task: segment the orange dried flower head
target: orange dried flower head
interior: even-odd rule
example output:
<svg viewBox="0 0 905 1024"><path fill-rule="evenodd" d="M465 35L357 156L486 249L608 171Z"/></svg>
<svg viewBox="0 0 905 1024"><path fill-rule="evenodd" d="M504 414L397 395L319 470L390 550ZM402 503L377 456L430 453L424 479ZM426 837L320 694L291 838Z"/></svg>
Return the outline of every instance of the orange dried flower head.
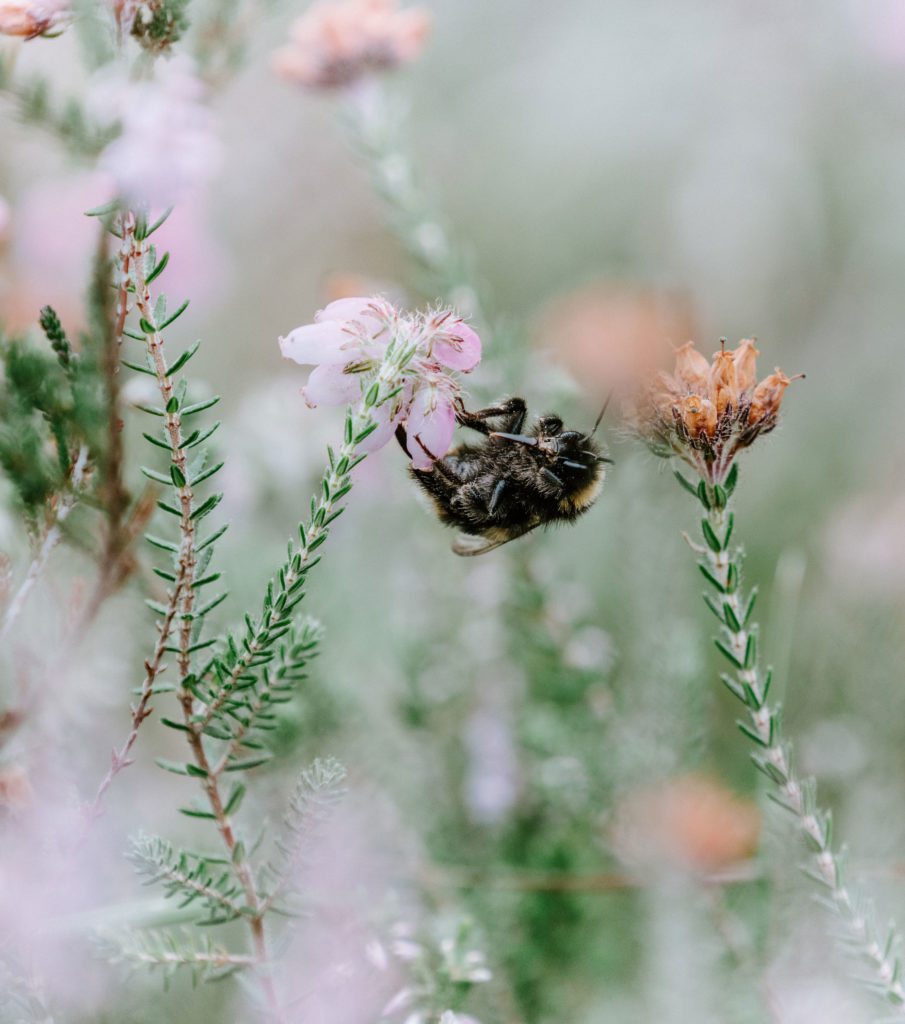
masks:
<svg viewBox="0 0 905 1024"><path fill-rule="evenodd" d="M273 63L276 73L293 83L312 88L335 88L349 85L370 72L391 69L415 59L421 50L429 28L428 14L420 8L400 9L398 0L323 0L313 6L293 24L290 43L275 53Z"/></svg>
<svg viewBox="0 0 905 1024"><path fill-rule="evenodd" d="M737 453L776 426L783 393L793 379L778 370L757 384L756 359L759 353L752 339L743 339L735 350L726 350L724 341L710 364L690 341L676 351L676 365L672 375L661 373L632 398L626 411L629 425L656 453L665 457L678 456L694 468L708 484L720 484L725 480Z"/></svg>

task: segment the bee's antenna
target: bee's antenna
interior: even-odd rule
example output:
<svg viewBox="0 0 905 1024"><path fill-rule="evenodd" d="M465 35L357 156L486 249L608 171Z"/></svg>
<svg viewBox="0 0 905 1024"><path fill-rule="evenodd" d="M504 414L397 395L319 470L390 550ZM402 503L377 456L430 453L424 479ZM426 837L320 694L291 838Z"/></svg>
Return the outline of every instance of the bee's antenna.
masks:
<svg viewBox="0 0 905 1024"><path fill-rule="evenodd" d="M599 414L589 437L593 437L600 425L604 417L613 396L613 392L611 392L606 398L602 408Z"/></svg>

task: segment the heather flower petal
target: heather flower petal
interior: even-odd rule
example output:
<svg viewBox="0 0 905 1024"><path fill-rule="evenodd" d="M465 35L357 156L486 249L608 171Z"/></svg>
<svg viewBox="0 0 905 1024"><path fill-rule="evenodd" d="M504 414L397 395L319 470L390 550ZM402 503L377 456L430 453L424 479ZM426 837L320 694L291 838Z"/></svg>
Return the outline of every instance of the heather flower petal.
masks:
<svg viewBox="0 0 905 1024"><path fill-rule="evenodd" d="M414 469L430 470L435 460L443 457L449 449L456 426L455 409L450 398L435 388L427 386L420 389L416 394L409 411L406 429L409 450Z"/></svg>
<svg viewBox="0 0 905 1024"><path fill-rule="evenodd" d="M448 368L467 372L473 369L481 359L482 345L480 338L474 330L462 321L458 321L448 331L444 332L446 336L438 338L433 344L433 354L438 361Z"/></svg>
<svg viewBox="0 0 905 1024"><path fill-rule="evenodd" d="M346 373L344 364L325 363L313 369L306 386L301 390L306 402L311 408L320 405L345 405L358 399L361 393L359 375Z"/></svg>
<svg viewBox="0 0 905 1024"><path fill-rule="evenodd" d="M324 322L306 325L295 329L286 336L279 339L280 348L283 356L303 365L311 365L323 363L340 363L344 365L349 361L349 353L343 349L353 340L350 335L338 321L329 320Z"/></svg>
<svg viewBox="0 0 905 1024"><path fill-rule="evenodd" d="M402 410L394 409L394 402L386 402L374 410L373 418L378 424L377 429L370 434L360 445L361 450L370 453L377 451L390 441L401 418Z"/></svg>
<svg viewBox="0 0 905 1024"><path fill-rule="evenodd" d="M336 321L343 322L353 320L358 320L364 317L374 318L374 311L371 307L372 299L365 297L349 297L335 300L316 313L314 318L316 322L321 323L329 321Z"/></svg>

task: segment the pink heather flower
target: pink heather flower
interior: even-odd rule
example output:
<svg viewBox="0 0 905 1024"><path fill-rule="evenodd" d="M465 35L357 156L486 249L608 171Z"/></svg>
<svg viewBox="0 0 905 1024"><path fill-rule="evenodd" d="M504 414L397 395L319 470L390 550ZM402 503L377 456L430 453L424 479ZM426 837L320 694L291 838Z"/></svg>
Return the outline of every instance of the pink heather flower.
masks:
<svg viewBox="0 0 905 1024"><path fill-rule="evenodd" d="M334 88L348 85L371 71L392 69L417 57L421 50L429 27L429 17L420 7L400 10L398 0L321 0L295 21L291 31L291 43L275 52L273 64L277 74L291 82L312 88Z"/></svg>
<svg viewBox="0 0 905 1024"><path fill-rule="evenodd" d="M59 24L70 10L67 0L0 0L0 35L5 35L30 39L44 34Z"/></svg>
<svg viewBox="0 0 905 1024"><path fill-rule="evenodd" d="M181 57L155 63L153 78L139 81L117 82L104 75L98 80L93 106L121 123L121 134L108 145L100 156L99 166L116 181L119 193L130 202L156 210L173 205L207 181L218 165L221 151L212 123L212 116L204 101L204 87L189 59Z"/></svg>
<svg viewBox="0 0 905 1024"><path fill-rule="evenodd" d="M393 337L417 349L406 369L401 392L374 410L378 427L361 446L372 452L387 443L400 423L405 428L408 448L414 469L430 470L435 460L444 456L450 447L456 424L455 405L460 389L453 372L470 372L482 358L480 337L449 310L419 314L402 314L383 298L345 298L333 302L316 314L314 323L297 328L278 340L283 356L300 364L315 366L302 392L308 405L344 405L357 401L373 379Z"/></svg>

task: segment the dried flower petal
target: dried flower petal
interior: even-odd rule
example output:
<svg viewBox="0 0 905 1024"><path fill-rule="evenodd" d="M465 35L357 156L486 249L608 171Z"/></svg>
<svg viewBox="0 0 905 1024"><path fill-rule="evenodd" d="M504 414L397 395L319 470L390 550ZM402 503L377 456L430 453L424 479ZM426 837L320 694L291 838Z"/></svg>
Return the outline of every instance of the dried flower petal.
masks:
<svg viewBox="0 0 905 1024"><path fill-rule="evenodd" d="M740 391L747 391L753 389L756 383L756 361L759 351L755 346L755 339L743 339L734 353L733 358L736 373L737 385Z"/></svg>

